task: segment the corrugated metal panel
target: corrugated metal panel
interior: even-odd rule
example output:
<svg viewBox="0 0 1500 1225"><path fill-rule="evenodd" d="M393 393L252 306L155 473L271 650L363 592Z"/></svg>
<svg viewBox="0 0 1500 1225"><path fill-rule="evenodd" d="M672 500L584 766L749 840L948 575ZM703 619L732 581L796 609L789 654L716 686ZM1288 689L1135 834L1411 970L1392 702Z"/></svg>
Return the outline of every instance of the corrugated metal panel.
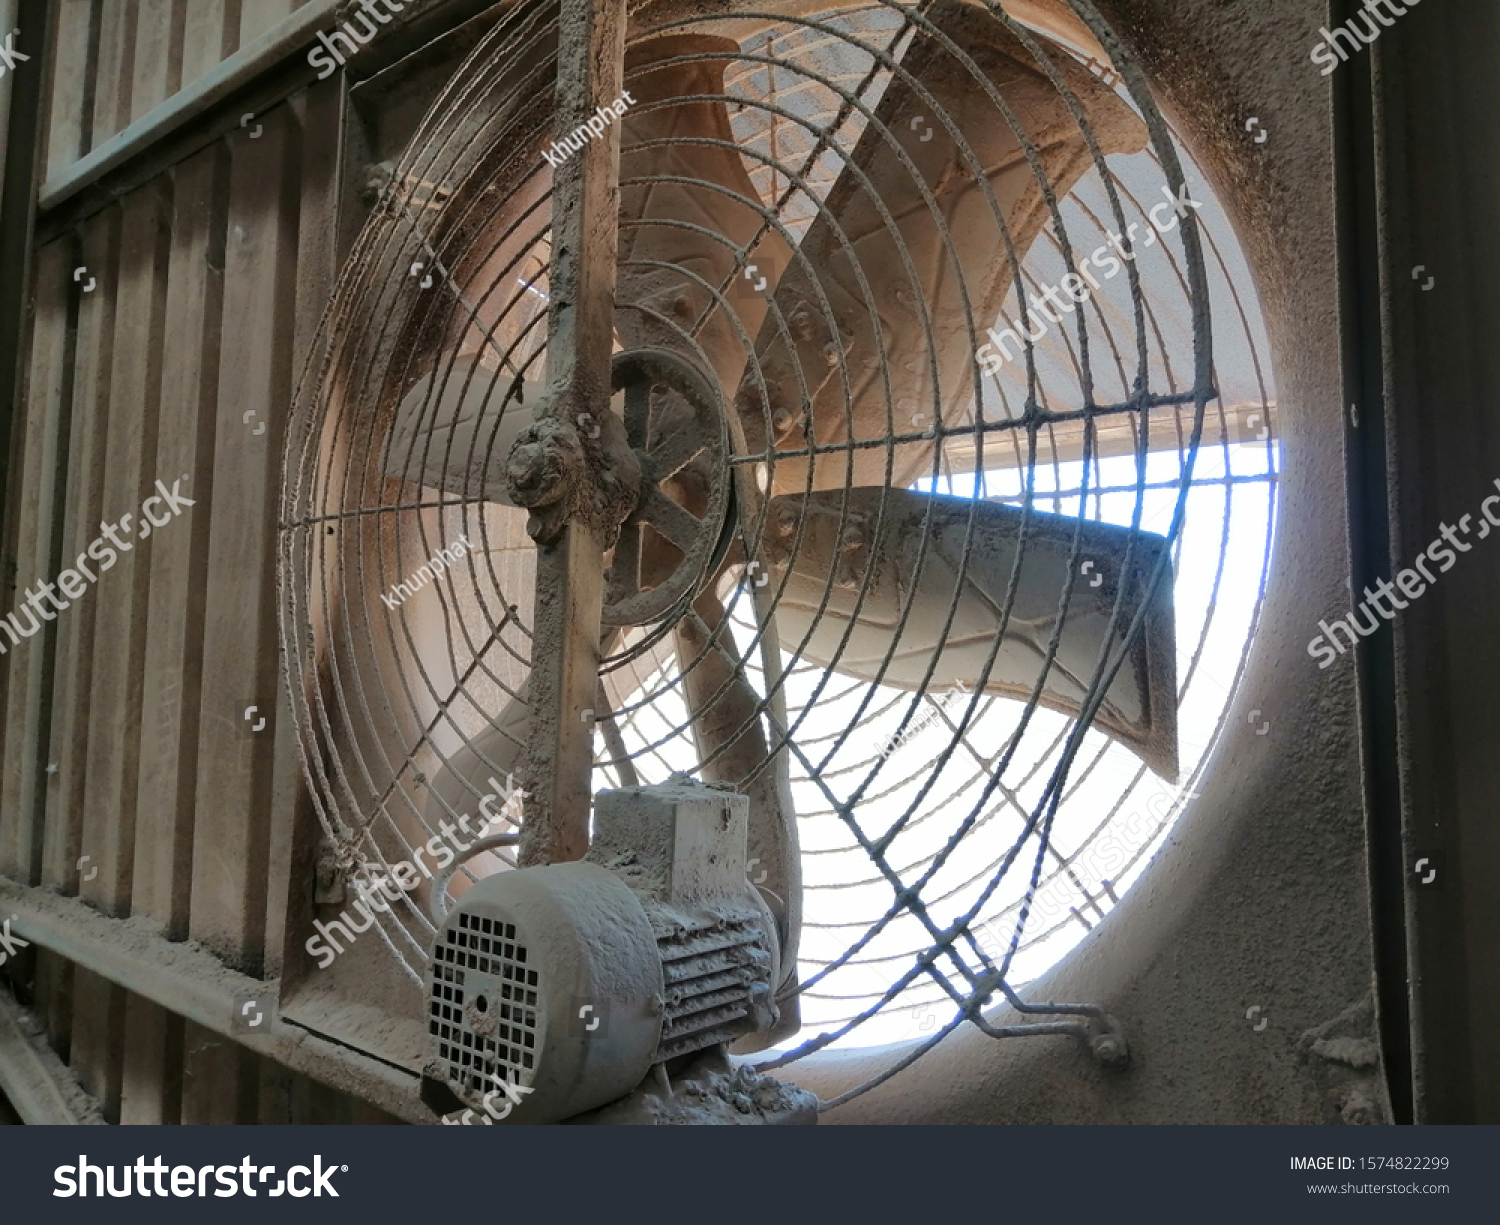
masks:
<svg viewBox="0 0 1500 1225"><path fill-rule="evenodd" d="M190 935L251 975L281 965L293 892L293 819L302 786L290 728L282 726L275 618L274 548L282 431L294 381L332 284L339 85L330 82L259 117L262 134L234 133L100 212L40 252L30 386L20 443L25 448L17 572L6 588L13 609L37 581L80 566L98 581L10 652L0 873L81 896L106 915L147 915L176 939ZM53 1019L75 1072L110 1120L222 1122L261 1117L352 1117L353 1107L222 1036L183 1021L88 970L56 964L39 975L37 1004ZM159 479L195 501L180 517L142 537L141 507ZM108 570L88 557L88 545L129 512ZM259 736L242 715L252 703L269 719Z"/></svg>
<svg viewBox="0 0 1500 1225"><path fill-rule="evenodd" d="M181 475L199 474L198 486L185 481L185 493L203 501L205 511L156 534L152 539L137 804L137 821L132 912L154 917L174 940L187 937L198 741L196 721L183 717L200 706L203 610L207 596L207 559L215 421L203 408L214 403L219 378L225 232L230 157L226 146L218 143L182 163L175 171L174 212L166 303L166 335L172 338L162 364L160 420L154 469L169 483Z"/></svg>
<svg viewBox="0 0 1500 1225"><path fill-rule="evenodd" d="M239 44L239 5L237 0L193 0L184 28L181 79L184 88L206 75L211 69L234 53Z"/></svg>
<svg viewBox="0 0 1500 1225"><path fill-rule="evenodd" d="M29 373L17 425L16 445L21 448L19 513L7 552L16 558L16 568L3 587L7 613L18 604L24 591L50 572L58 501L59 461L67 452L65 420L70 410L76 336L69 293L72 242L55 242L40 252L37 262L36 320ZM43 787L53 781L42 767L43 704L50 698L49 661L56 623L49 623L46 634L37 634L13 645L0 635L0 646L7 646L4 770L0 785L0 874L33 885L41 880Z"/></svg>
<svg viewBox="0 0 1500 1225"><path fill-rule="evenodd" d="M49 114L49 132L46 150L46 179L52 179L85 155L92 140L97 54L98 0L65 0L59 8L52 58L57 67L53 75Z"/></svg>
<svg viewBox="0 0 1500 1225"><path fill-rule="evenodd" d="M337 75L257 113L258 135L237 127L162 172L150 165L131 187L78 208L38 250L26 393L15 423L20 477L5 548L16 564L0 584L7 612L25 603L27 590L72 568L87 589L1 660L0 877L79 899L104 916L145 919L169 940L195 939L233 969L262 978L298 973L317 840L280 688L274 566L282 436L293 390L336 276L340 210L356 197L338 175L345 85ZM38 944L30 1001L47 1020L49 1041L112 1122L394 1121L344 1089L329 1089L183 1014L106 965L81 964ZM55 19L45 177L54 179L257 39L270 39L306 0L61 0ZM180 515L142 535L141 508L159 480L195 501ZM89 546L128 512L109 568ZM257 735L243 714L250 704L268 721Z"/></svg>
<svg viewBox="0 0 1500 1225"><path fill-rule="evenodd" d="M168 99L202 79L241 48L274 31L308 0L60 0L57 63L66 69L55 74L50 109L55 121L47 157L47 179L52 179L91 150L115 136ZM0 15L14 6L14 0L2 0Z"/></svg>
<svg viewBox="0 0 1500 1225"><path fill-rule="evenodd" d="M291 107L282 105L259 119L265 129L258 139L233 140L224 277L224 328L217 399L208 568L208 600L203 633L204 700L201 707L190 934L240 967L255 974L263 961L271 782L275 764L275 716L279 713L274 574L274 530L281 438L292 389L301 134ZM258 734L244 714L250 705L267 714L267 726Z"/></svg>

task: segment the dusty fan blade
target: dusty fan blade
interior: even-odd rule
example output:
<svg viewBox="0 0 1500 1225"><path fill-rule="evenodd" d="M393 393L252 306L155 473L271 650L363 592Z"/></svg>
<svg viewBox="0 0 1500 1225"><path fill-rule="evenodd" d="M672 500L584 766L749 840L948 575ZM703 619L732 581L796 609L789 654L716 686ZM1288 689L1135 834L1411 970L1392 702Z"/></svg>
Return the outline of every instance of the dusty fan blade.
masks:
<svg viewBox="0 0 1500 1225"><path fill-rule="evenodd" d="M434 488L458 497L514 505L504 479L505 463L515 439L534 419L531 409L544 391L540 381L519 383L512 374L501 373L475 356L456 357L416 382L397 408L384 456L383 469L387 476Z"/></svg>
<svg viewBox="0 0 1500 1225"><path fill-rule="evenodd" d="M740 156L722 96L726 63L740 52L738 43L724 38L680 34L631 45L626 54L626 82L633 104L622 120L621 197L616 329L625 348L663 347L710 367L722 386L735 386L749 355L733 322L753 336L769 305L755 283L776 283L789 259L787 244L774 230L761 237L745 260L756 269L753 279L736 274L739 250L754 239L761 225L760 202ZM467 328L460 356L419 380L402 399L388 449L386 474L454 493L509 505L502 472L512 439L531 421L530 407L543 390L536 379L524 383L516 400L513 374L493 369L492 345ZM534 241L521 230L472 275L502 279ZM732 277L725 303L708 311L719 287ZM707 309L708 317L695 338L689 332ZM494 324L483 306L478 313L481 322ZM719 56L681 63L682 56Z"/></svg>
<svg viewBox="0 0 1500 1225"><path fill-rule="evenodd" d="M733 317L748 336L757 333L769 302L755 284L776 284L791 255L780 234L770 229L744 257L757 270L748 278L739 267L739 251L754 240L762 226L761 201L743 164L724 101L726 64L741 53L737 41L694 34L668 36L630 46L626 58L626 84L635 102L622 121L620 230L617 291L617 328L625 348L663 347L709 365L724 388L736 386L749 355ZM733 277L722 304L715 306L696 337L689 335L723 283ZM684 62L685 56L717 56Z"/></svg>
<svg viewBox="0 0 1500 1225"><path fill-rule="evenodd" d="M978 335L993 322L1016 276L1001 229L981 186L940 116L949 116L985 173L1020 261L1049 215L1043 191L1010 124L979 82L935 36L918 32L901 65L932 97L924 101L911 80L894 76L854 152L800 246L800 255L776 288L776 311L762 327L756 348L766 387L749 371L740 383L735 406L752 451L799 448L923 432L939 420L951 424L978 390L973 382L975 338L963 314L966 291ZM1094 162L1066 100L1018 38L982 7L942 0L927 11L931 22L976 63L1033 143L1050 189L1061 199ZM1144 126L1128 105L1060 50L1050 57L1105 154L1139 151L1147 141ZM893 474L887 478L888 447L828 452L813 457L812 489L879 484L904 485L931 464L932 442L895 447ZM773 493L792 493L809 488L806 456L777 459L771 477ZM839 350L845 354L849 380L847 394L836 364ZM826 293L838 331L831 330L818 295ZM872 291L868 300L856 274L861 268ZM786 320L790 342L776 329L777 315ZM806 421L798 369L810 400ZM923 197L924 185L936 201L936 214Z"/></svg>
<svg viewBox="0 0 1500 1225"><path fill-rule="evenodd" d="M768 505L764 556L772 568L772 584L787 581L775 613L785 650L849 676L910 690L919 686L935 653L938 657L928 690L975 684L996 637L1021 538L1022 509L1014 506L899 490L868 487L774 498ZM1121 612L1107 647L1113 660L1168 546L1163 537L1122 527L1033 511L1027 524L1013 608L984 692L1026 701L1041 675L1064 587L1072 584L1071 605L1039 702L1075 717L1100 663L1109 620L1117 601ZM1149 768L1171 783L1177 776L1175 637L1170 566L1148 603L1145 624L1099 708L1094 726L1134 751ZM1077 569L1069 568L1075 532L1080 534ZM1128 574L1121 571L1133 535L1134 549ZM928 546L919 571L917 558L924 538ZM973 544L965 566L965 539Z"/></svg>
<svg viewBox="0 0 1500 1225"><path fill-rule="evenodd" d="M689 34L654 38L627 49L626 83L635 103L622 120L620 232L615 323L624 349L656 347L675 352L715 375L720 389L736 386L750 355L743 337L755 335L769 306L765 286L777 282L791 255L785 240L773 229L762 235L761 200L743 164L724 101L726 65L741 53L739 43L729 38ZM652 422L651 450L692 420L691 410L675 395L663 395ZM662 578L674 567L681 554L648 532L642 559L643 581ZM701 457L668 486L696 514L695 494L704 482ZM722 303L715 298L727 281Z"/></svg>
<svg viewBox="0 0 1500 1225"><path fill-rule="evenodd" d="M786 243L774 229L756 239L762 225L760 202L736 145L723 95L725 64L741 50L731 39L680 34L638 44L627 51L626 83L636 103L622 122L621 211L616 326L625 348L662 347L709 367L722 387L735 386L750 355L741 336L754 336L769 306L764 287L777 281L790 257ZM794 985L801 920L801 871L786 752L770 754L759 718L759 697L708 641L698 622L688 617L673 633L705 780L735 784L750 798L748 856L759 865L755 878L777 920L782 959L779 1024L771 1034L757 1035L757 1047L795 1033L800 1023ZM651 532L642 541L642 576L668 573L679 554ZM734 650L725 616L710 587L699 598L695 610L732 656ZM697 513L704 473L695 469L691 462L673 486L681 501ZM653 435L664 440L679 428L673 412L689 410L667 398L653 425ZM729 280L723 303L715 304L714 294ZM682 63L680 56L719 56ZM739 251L751 246L741 271Z"/></svg>
<svg viewBox="0 0 1500 1225"><path fill-rule="evenodd" d="M761 238L746 261L757 268L755 282L737 274L737 251L753 241L760 226L759 201L737 150L724 103L711 99L724 92L724 66L740 49L733 40L695 36L662 37L627 49L626 86L633 102L622 123L621 202L616 328L625 348L667 347L711 368L722 385L734 385L749 355L730 315L752 336L768 306L755 284L773 283L789 259L785 243L774 231ZM538 386L522 384L523 409L509 396L514 379L465 357L413 385L399 408L386 466L390 474L464 496L508 503L502 472L510 441L527 424ZM795 969L795 950L800 922L800 870L784 752L766 768L763 738L757 758L744 737L708 776L737 783L751 776L750 853L767 870L761 887L775 899L788 978ZM434 784L429 821L473 802L494 770L513 768L529 731L525 692L508 703L490 729L446 764ZM705 709L718 684L694 702L694 723L740 712L745 694L736 688L732 702ZM724 304L712 310L694 343L688 334L718 288L733 275ZM670 567L671 558L645 557L645 574ZM655 424L656 436L670 436L672 422L667 412ZM681 493L692 503L694 474L685 472ZM679 641L680 660L701 654ZM691 54L723 58L667 63ZM647 553L663 551L661 543L648 536ZM715 666L710 659L697 670L701 681ZM782 1008L795 1025L795 1002ZM707 731L710 754L719 742Z"/></svg>
<svg viewBox="0 0 1500 1225"><path fill-rule="evenodd" d="M772 758L761 718L761 699L748 682L724 606L710 587L694 603L693 613L676 627L679 666L683 673L685 696L693 712L692 728L705 782L731 783L751 799L746 862L760 867L750 873L752 881L761 890L777 922L782 974L778 987L779 1020L775 1028L736 1048L743 1051L764 1049L797 1032L801 1022L797 994L784 988L794 980L802 917L802 874L788 771L774 768L785 751Z"/></svg>

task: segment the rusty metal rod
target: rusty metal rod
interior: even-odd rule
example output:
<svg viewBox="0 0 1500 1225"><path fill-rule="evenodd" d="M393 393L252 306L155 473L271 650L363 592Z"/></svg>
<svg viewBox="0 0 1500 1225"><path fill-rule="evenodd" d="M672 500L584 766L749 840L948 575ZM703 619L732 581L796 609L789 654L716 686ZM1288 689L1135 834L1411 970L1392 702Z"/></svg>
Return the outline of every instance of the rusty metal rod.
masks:
<svg viewBox="0 0 1500 1225"><path fill-rule="evenodd" d="M593 759L591 710L596 700L604 545L596 528L574 518L551 544L538 543L533 663L530 681L531 726L524 776L528 793L518 858L522 866L576 860L587 851ZM609 410L619 196L619 124L612 124L554 170L546 412L570 424L582 413L601 419ZM561 6L558 52L557 133L569 134L621 97L626 20L624 0L569 0Z"/></svg>

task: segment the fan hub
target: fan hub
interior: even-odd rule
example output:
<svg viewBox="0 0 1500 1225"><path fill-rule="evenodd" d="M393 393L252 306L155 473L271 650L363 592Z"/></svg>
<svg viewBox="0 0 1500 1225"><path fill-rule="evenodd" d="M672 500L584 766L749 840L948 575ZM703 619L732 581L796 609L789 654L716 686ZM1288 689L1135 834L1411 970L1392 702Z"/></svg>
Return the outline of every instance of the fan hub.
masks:
<svg viewBox="0 0 1500 1225"><path fill-rule="evenodd" d="M606 548L614 543L623 521L634 511L640 480L639 460L625 439L623 426L613 414L559 411L557 392L549 392L538 412L539 420L522 431L511 447L506 466L507 487L514 504L532 509L527 532L540 544L554 543L569 521L588 522Z"/></svg>
<svg viewBox="0 0 1500 1225"><path fill-rule="evenodd" d="M640 479L635 507L624 520L606 578L602 623L609 625L644 625L661 620L694 599L716 570L727 548L731 485L728 432L718 384L687 359L666 349L640 348L614 355L612 371L612 389L626 392L624 434L640 468Z"/></svg>

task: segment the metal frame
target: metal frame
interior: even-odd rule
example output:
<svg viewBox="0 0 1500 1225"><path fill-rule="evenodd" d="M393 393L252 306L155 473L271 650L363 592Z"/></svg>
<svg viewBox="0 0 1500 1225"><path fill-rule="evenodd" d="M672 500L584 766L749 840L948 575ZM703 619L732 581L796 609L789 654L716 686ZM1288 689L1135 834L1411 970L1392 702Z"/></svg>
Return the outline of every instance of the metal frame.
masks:
<svg viewBox="0 0 1500 1225"><path fill-rule="evenodd" d="M31 1036L42 1031L39 1021L4 989L0 987L0 1091L14 1108L22 1123L46 1125L104 1124L104 1120L98 1103L83 1090L76 1078L46 1042L44 1035L39 1042Z"/></svg>
<svg viewBox="0 0 1500 1225"><path fill-rule="evenodd" d="M1493 428L1495 360L1490 338L1500 321L1491 287L1500 265L1486 185L1494 183L1500 149L1490 117L1500 100L1492 67L1500 26L1490 5L1452 4L1415 7L1376 43L1341 67L1338 178L1348 379L1345 401L1358 407L1358 426L1346 417L1353 589L1358 592L1410 565L1446 524L1477 513L1500 471L1500 437ZM1500 1001L1500 912L1493 903L1500 779L1490 765L1500 726L1494 696L1493 610L1500 587L1479 543L1450 576L1360 645L1359 691L1380 1031L1396 1122L1448 1124L1500 1122L1500 1051L1493 1038ZM1341 23L1358 9L1344 0L1332 14ZM1429 293L1413 273L1420 265L1436 280ZM1414 868L1425 857L1436 865L1430 882Z"/></svg>
<svg viewBox="0 0 1500 1225"><path fill-rule="evenodd" d="M594 705L598 671L598 638L603 595L603 526L573 518L556 539L538 543L530 704L533 714L525 781L531 797L521 834L520 863L526 865L578 860L586 852L592 796L592 726L574 715ZM560 168L553 185L551 296L547 358L547 416L570 431L581 414L601 420L608 415L619 199L619 125L609 126L604 139L591 141ZM574 84L558 91L558 131L571 131L621 95L626 25L625 0L597 0L590 4L563 4L559 23L558 80Z"/></svg>
<svg viewBox="0 0 1500 1225"><path fill-rule="evenodd" d="M128 928L76 899L64 898L42 888L26 888L0 878L0 906L13 915L12 933L249 1049L335 1089L356 1094L373 1105L411 1123L433 1123L437 1116L419 1099L419 1073L393 1065L275 1016L263 1034L235 1027L235 1004L248 996L270 997L279 986L230 970L213 954L168 941L144 928Z"/></svg>
<svg viewBox="0 0 1500 1225"><path fill-rule="evenodd" d="M14 427L24 392L24 354L29 348L29 305L37 192L44 117L42 99L50 95L50 65L54 14L49 13L46 0L21 0L18 10L23 27L44 32L32 53L31 71L7 73L6 86L10 92L9 114L4 135L5 159L0 186L0 398L0 453L5 465L0 477L0 517L8 525L14 512L9 501L20 453L13 445Z"/></svg>
<svg viewBox="0 0 1500 1225"><path fill-rule="evenodd" d="M1351 409L1344 415L1351 585L1356 591L1390 571L1391 542L1388 500L1387 410L1381 343L1381 273L1379 251L1378 153L1370 57L1357 56L1338 73L1333 84L1335 113L1335 162L1340 252L1340 294L1344 348L1344 401ZM1412 1123L1410 1016L1405 985L1409 971L1406 952L1396 709L1396 676L1393 630L1383 620L1377 632L1361 644L1356 659L1362 765L1364 769L1373 945L1377 986L1377 1020L1394 1122ZM1355 6L1347 0L1334 4L1333 17L1341 23Z"/></svg>

